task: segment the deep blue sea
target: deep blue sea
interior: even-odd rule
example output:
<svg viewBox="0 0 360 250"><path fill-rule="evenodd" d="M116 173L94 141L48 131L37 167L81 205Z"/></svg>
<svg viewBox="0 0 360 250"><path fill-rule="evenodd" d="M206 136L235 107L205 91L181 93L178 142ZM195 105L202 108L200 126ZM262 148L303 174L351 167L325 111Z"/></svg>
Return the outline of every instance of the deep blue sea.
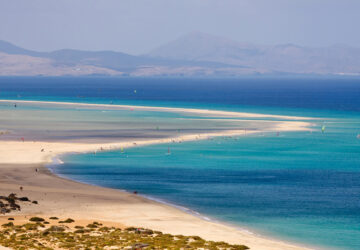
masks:
<svg viewBox="0 0 360 250"><path fill-rule="evenodd" d="M82 78L0 78L0 99L42 100L129 104L181 107L191 107L317 117L326 125L326 133L321 133L320 128L312 132L286 132L277 136L273 134L258 134L236 138L218 138L211 140L171 144L171 155L166 154L169 145L155 145L126 149L124 154L117 151L89 154L68 155L63 158L64 164L51 167L56 173L79 181L131 191L136 190L141 194L189 208L213 219L223 221L269 236L307 245L338 249L360 249L360 141L357 137L360 132L360 79L340 78L297 78L199 79L172 79Z"/></svg>

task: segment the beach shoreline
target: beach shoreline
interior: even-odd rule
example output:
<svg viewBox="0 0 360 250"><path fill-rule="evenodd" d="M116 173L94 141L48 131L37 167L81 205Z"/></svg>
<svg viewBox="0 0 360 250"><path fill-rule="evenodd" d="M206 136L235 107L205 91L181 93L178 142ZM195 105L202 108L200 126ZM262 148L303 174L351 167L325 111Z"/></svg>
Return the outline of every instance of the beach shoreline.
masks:
<svg viewBox="0 0 360 250"><path fill-rule="evenodd" d="M30 217L37 216L48 218L52 216L60 217L64 219L71 218L75 220L77 225L86 225L97 220L107 226L113 226L123 228L131 226L148 228L176 235L197 235L207 240L224 241L233 244L241 244L246 245L253 249L311 249L306 247L257 234L252 231L220 221L208 220L183 210L169 203L164 203L122 190L107 188L75 181L52 173L45 164L17 165L0 164L1 181L0 190L2 194L14 193L38 201L39 205L27 204L22 206L22 210L6 215L0 215L0 224L8 223L7 217L15 217L15 224L26 223ZM21 185L23 191L18 190Z"/></svg>
<svg viewBox="0 0 360 250"><path fill-rule="evenodd" d="M271 236L271 237L257 232L256 229L252 229L226 221L223 221L208 215L203 214L196 211L187 207L156 198L155 198L150 195L144 195L140 193L136 195L145 199L162 205L171 207L204 221L225 226L241 232L242 233L254 236L259 238L284 244L282 249L299 249L308 250L312 249L323 250L323 248L310 246L299 242L294 243L289 240L285 240L280 237ZM77 181L72 179L65 176L59 175L51 171L48 166L44 166L48 170L56 177L62 178L67 180L72 181L79 183L96 187L104 187L89 183ZM109 226L115 226L124 228L130 226L119 223L110 223L107 221L100 221ZM225 240L225 242L230 243L236 244L243 245L242 241L234 240ZM130 194L134 193L130 190L109 188ZM265 249L273 249L268 244ZM90 223L94 220L86 220L86 223ZM212 240L212 238L205 237L203 239ZM85 225L83 222L81 225ZM166 230L162 232L167 232ZM257 249L262 249L261 247Z"/></svg>
<svg viewBox="0 0 360 250"><path fill-rule="evenodd" d="M128 192L81 183L55 175L46 167L53 159L68 153L94 153L101 151L166 143L175 143L187 141L202 140L222 136L242 136L253 133L258 133L263 131L228 130L219 132L194 134L186 134L168 138L141 140L124 141L116 143L85 143L30 141L1 141L0 150L0 189L2 196L14 192L39 201L39 205L27 205L19 212L12 213L11 217L16 217L19 222L27 217L36 215L47 216L57 216L73 218L77 221L100 221L110 225L147 227L151 229L173 234L196 235L208 240L223 241L235 244L244 244L253 249L307 249L304 247L265 237L218 222L208 221L174 207L168 204L163 204ZM297 119L279 122L274 131L310 131L310 123L301 121L292 121ZM7 219L8 215L0 215L0 221L3 222ZM246 113L239 113L239 116L244 117ZM184 112L194 113L192 109ZM265 117L263 116L253 115L250 117ZM206 110L200 114L209 114ZM23 186L23 192L18 188ZM77 102L70 105L79 105ZM231 115L225 112L224 116Z"/></svg>

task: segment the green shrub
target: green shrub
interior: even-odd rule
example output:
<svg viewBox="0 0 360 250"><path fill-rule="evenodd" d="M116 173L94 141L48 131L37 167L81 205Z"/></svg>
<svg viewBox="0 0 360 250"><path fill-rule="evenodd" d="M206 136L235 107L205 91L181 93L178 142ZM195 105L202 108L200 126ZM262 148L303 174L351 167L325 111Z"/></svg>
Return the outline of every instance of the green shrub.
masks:
<svg viewBox="0 0 360 250"><path fill-rule="evenodd" d="M88 224L87 227L90 228L97 228L98 226L94 224Z"/></svg>
<svg viewBox="0 0 360 250"><path fill-rule="evenodd" d="M78 229L73 232L75 233L85 233L85 230L83 229Z"/></svg>
<svg viewBox="0 0 360 250"><path fill-rule="evenodd" d="M64 232L65 230L65 228L61 226L51 226L51 227L45 230L44 233L45 231L52 232Z"/></svg>
<svg viewBox="0 0 360 250"><path fill-rule="evenodd" d="M63 221L59 221L59 223L71 223L75 222L73 219L69 218Z"/></svg>
<svg viewBox="0 0 360 250"><path fill-rule="evenodd" d="M33 217L29 219L30 221L35 222L41 222L45 221L43 218L39 217Z"/></svg>
<svg viewBox="0 0 360 250"><path fill-rule="evenodd" d="M9 222L9 223L4 224L1 226L6 227L13 227L14 226L13 222Z"/></svg>
<svg viewBox="0 0 360 250"><path fill-rule="evenodd" d="M23 227L27 230L37 230L39 225L37 224L31 223L27 223L22 226Z"/></svg>

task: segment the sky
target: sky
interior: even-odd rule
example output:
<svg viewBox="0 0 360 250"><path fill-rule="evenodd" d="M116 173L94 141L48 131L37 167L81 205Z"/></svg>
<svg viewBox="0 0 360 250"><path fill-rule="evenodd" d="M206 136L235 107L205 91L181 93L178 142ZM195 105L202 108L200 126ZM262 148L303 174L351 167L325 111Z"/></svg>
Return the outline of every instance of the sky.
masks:
<svg viewBox="0 0 360 250"><path fill-rule="evenodd" d="M25 48L40 51L48 51L66 48L89 50L111 50L134 54L142 54L190 32L198 31L228 38L241 42L247 42L268 45L292 43L303 46L320 47L342 44L360 47L360 32L358 31L360 22L360 0L175 0L53 0L0 0L0 40L4 40Z"/></svg>

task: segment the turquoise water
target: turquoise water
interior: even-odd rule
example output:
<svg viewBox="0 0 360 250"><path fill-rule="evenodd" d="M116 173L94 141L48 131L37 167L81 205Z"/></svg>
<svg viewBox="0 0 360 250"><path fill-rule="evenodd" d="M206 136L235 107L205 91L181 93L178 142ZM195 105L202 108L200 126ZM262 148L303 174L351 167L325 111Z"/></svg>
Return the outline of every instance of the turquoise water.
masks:
<svg viewBox="0 0 360 250"><path fill-rule="evenodd" d="M360 131L360 79L257 79L223 80L163 79L43 78L0 78L0 98L27 100L44 100L147 105L160 106L206 108L250 112L318 117L313 132L291 132L255 134L237 138L218 138L210 140L132 148L123 153L116 151L94 154L78 154L68 155L63 158L65 164L51 167L58 174L83 182L132 191L136 190L141 194L189 208L206 216L252 230L261 234L308 245L339 249L360 249L360 139L356 139ZM140 112L130 115L132 119L144 117L146 123L156 119L173 121L179 117L169 113L154 113ZM320 133L321 124L326 124L326 133ZM166 155L169 146L172 155ZM92 116L90 111L88 116L90 124Z"/></svg>
<svg viewBox="0 0 360 250"><path fill-rule="evenodd" d="M292 132L282 133L278 136L274 133L234 138L218 138L211 140L159 145L127 149L124 154L118 151L106 152L95 155L91 154L69 155L63 158L65 164L52 168L57 173L83 182L132 191L136 190L141 194L190 208L207 216L253 230L259 233L304 244L337 249L359 249L360 242L360 140L356 138L360 122L358 117L323 118L327 127L325 133L321 133L318 127L315 132ZM168 146L171 150L171 155L166 154Z"/></svg>

